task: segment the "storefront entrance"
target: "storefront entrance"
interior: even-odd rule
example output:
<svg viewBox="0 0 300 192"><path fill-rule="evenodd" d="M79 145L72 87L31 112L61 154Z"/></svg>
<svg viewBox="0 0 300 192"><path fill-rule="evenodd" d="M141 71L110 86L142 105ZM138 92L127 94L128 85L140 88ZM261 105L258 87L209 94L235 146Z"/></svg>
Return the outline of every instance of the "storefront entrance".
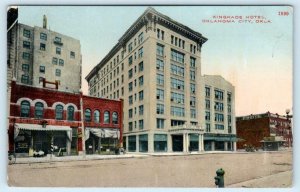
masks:
<svg viewBox="0 0 300 192"><path fill-rule="evenodd" d="M183 150L183 135L172 135L172 151L175 152L182 152Z"/></svg>

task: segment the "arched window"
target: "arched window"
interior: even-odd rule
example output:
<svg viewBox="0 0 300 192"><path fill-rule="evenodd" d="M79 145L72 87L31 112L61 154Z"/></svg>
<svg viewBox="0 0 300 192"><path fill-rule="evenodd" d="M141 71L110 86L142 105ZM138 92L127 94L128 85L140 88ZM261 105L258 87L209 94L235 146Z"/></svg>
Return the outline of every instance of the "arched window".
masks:
<svg viewBox="0 0 300 192"><path fill-rule="evenodd" d="M113 112L112 115L112 123L114 124L118 124L118 116L117 112Z"/></svg>
<svg viewBox="0 0 300 192"><path fill-rule="evenodd" d="M63 118L63 106L61 105L57 105L55 109L55 119L60 120L64 119Z"/></svg>
<svg viewBox="0 0 300 192"><path fill-rule="evenodd" d="M68 121L74 121L74 107L72 106L68 106L67 110L67 114L68 116L67 117Z"/></svg>
<svg viewBox="0 0 300 192"><path fill-rule="evenodd" d="M43 118L43 113L44 107L43 103L39 102L38 101L35 105L35 118Z"/></svg>
<svg viewBox="0 0 300 192"><path fill-rule="evenodd" d="M27 101L22 101L21 104L21 117L29 117L30 115L30 103Z"/></svg>
<svg viewBox="0 0 300 192"><path fill-rule="evenodd" d="M91 120L91 110L90 109L86 109L85 112L85 120L86 122L90 122Z"/></svg>
<svg viewBox="0 0 300 192"><path fill-rule="evenodd" d="M95 123L99 123L100 121L100 114L99 110L95 110L94 113L94 121Z"/></svg>
<svg viewBox="0 0 300 192"><path fill-rule="evenodd" d="M104 114L104 123L109 124L110 122L110 115L108 111L105 111Z"/></svg>

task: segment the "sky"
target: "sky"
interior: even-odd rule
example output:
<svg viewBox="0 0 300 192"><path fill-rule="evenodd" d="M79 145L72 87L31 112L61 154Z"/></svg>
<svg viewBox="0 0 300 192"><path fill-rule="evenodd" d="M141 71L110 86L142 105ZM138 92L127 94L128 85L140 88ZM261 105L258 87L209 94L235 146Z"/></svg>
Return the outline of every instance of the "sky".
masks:
<svg viewBox="0 0 300 192"><path fill-rule="evenodd" d="M269 112L283 114L287 108L293 110L292 98L293 94L293 9L288 6L152 6L158 11L202 34L208 41L203 45L201 55L201 66L202 74L215 75L221 75L235 86L236 116ZM88 86L85 77L105 56L118 41L125 32L147 8L146 6L32 6L20 6L19 11L19 22L32 26L42 26L42 20L44 13L48 20L48 29L79 39L81 44L82 60L82 91L88 95ZM215 17L225 17L230 17L225 19L215 19Z"/></svg>

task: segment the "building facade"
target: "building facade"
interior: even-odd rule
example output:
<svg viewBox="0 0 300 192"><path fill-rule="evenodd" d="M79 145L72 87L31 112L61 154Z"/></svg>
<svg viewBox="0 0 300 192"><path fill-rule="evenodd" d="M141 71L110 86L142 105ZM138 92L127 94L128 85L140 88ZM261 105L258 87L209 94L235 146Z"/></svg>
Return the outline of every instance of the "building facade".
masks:
<svg viewBox="0 0 300 192"><path fill-rule="evenodd" d="M16 22L8 31L7 49L8 51L8 59L7 63L8 67L8 90L10 87L10 83L13 77L15 77L17 82L20 83L37 87L42 87L42 79L44 78L48 81L52 82L57 81L59 84L59 91L78 92L81 88L81 68L82 64L81 57L81 48L80 41L71 37L47 29L47 19L44 15L43 27L34 26L33 27ZM11 9L8 13L8 18L12 17L10 12L16 9Z"/></svg>
<svg viewBox="0 0 300 192"><path fill-rule="evenodd" d="M274 141L281 141L282 145L291 147L293 142L292 130L291 125L291 120L284 116L268 112L261 114L253 114L246 116L241 116L236 118L236 122L237 136L243 141L239 142L236 148L241 149L245 148L245 145L249 145L258 148L263 148L263 141L270 137L274 137Z"/></svg>
<svg viewBox="0 0 300 192"><path fill-rule="evenodd" d="M201 75L201 47L208 40L197 32L181 24L158 12L152 8L148 8L134 23L119 40L118 42L99 64L87 75L86 79L89 85L89 94L93 96L113 99L118 98L124 99L124 104L123 108L124 116L124 147L131 152L172 152L204 151L204 116L205 118L204 105L204 96L203 79Z"/></svg>
<svg viewBox="0 0 300 192"><path fill-rule="evenodd" d="M205 107L205 124L204 145L206 151L213 150L236 150L236 137L235 114L235 90L233 85L222 77L217 75L203 75L205 87L204 85L205 93L205 106L203 106L203 110Z"/></svg>
<svg viewBox="0 0 300 192"><path fill-rule="evenodd" d="M111 151L118 147L120 142L122 142L122 101L104 99L87 96L77 93L64 92L59 90L46 87L40 88L20 84L13 80L12 83L9 120L8 130L9 142L9 151L15 151L17 155L28 156L32 156L34 151L42 151L46 154L51 153L50 146L53 145L56 154L60 151L66 155L89 154Z"/></svg>

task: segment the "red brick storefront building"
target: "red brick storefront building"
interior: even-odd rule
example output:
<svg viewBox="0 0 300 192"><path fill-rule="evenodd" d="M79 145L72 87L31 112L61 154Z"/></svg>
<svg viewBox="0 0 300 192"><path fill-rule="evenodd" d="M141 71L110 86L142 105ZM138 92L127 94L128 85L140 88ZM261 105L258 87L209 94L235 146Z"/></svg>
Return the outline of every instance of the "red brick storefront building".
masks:
<svg viewBox="0 0 300 192"><path fill-rule="evenodd" d="M283 141L283 146L292 146L292 141L291 120L286 118L286 116L281 116L277 114L273 114L269 112L262 114L250 115L246 116L236 117L236 121L237 137L243 141L237 142L237 149L243 149L245 144L252 146L256 148L261 148L263 144L262 145L262 140L267 137L271 137L272 136L278 138Z"/></svg>
<svg viewBox="0 0 300 192"><path fill-rule="evenodd" d="M12 80L8 131L9 143L9 151L14 151L18 154L28 155L31 156L33 152L42 150L45 154L49 154L51 143L54 147L54 150L62 149L67 155L75 155L83 153L85 151L88 153L99 153L102 151L110 151L122 144L122 101L97 98L83 95L80 93L61 92L54 88L40 88L18 84Z"/></svg>

